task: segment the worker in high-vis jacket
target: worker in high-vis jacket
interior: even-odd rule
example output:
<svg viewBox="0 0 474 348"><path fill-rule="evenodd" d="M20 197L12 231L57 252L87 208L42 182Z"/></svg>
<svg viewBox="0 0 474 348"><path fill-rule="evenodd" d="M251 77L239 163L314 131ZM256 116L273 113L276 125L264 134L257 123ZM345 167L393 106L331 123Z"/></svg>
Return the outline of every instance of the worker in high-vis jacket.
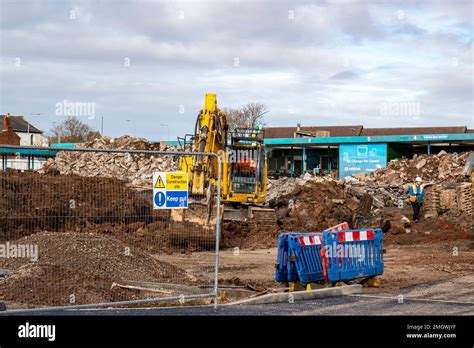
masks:
<svg viewBox="0 0 474 348"><path fill-rule="evenodd" d="M426 192L422 183L422 179L419 177L417 177L414 184L410 187L409 192L409 200L411 203L413 210L413 219L414 223L419 221L419 217L420 211L424 197Z"/></svg>

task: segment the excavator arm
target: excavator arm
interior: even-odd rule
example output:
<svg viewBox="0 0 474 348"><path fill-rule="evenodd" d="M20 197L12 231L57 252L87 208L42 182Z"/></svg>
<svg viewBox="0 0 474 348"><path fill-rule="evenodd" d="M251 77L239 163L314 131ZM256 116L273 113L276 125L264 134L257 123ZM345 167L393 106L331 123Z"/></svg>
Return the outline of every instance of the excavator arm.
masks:
<svg viewBox="0 0 474 348"><path fill-rule="evenodd" d="M227 141L227 134L228 126L225 114L219 110L217 103L216 94L206 94L204 105L196 120L194 135L192 141L192 150L198 152L202 152L218 154L222 151L226 151ZM210 190L217 185L218 175L218 170L216 158L212 156L185 156L181 158L180 166L181 170L188 172L192 195L203 195L207 194L207 190ZM224 167L223 178L226 177L227 173ZM222 185L224 189L227 185Z"/></svg>

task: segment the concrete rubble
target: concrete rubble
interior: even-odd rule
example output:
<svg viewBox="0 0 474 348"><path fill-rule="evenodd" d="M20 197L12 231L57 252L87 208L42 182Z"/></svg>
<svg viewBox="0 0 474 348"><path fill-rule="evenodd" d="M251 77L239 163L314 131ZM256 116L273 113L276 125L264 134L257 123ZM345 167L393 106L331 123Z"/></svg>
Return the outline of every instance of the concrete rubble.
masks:
<svg viewBox="0 0 474 348"><path fill-rule="evenodd" d="M122 153L110 153L88 152L84 153L69 151L60 151L54 159L49 159L45 165L40 171L50 173L56 171L63 175L76 175L88 177L114 177L138 187L151 187L152 183L152 173L155 171L166 171L176 169L177 164L173 156L167 155L134 154ZM127 136L123 136L119 138L103 137L83 144L77 147L86 148L111 149L116 149L164 151L176 151L175 147L170 146L165 143L150 144L146 139Z"/></svg>
<svg viewBox="0 0 474 348"><path fill-rule="evenodd" d="M448 153L442 151L435 155L428 155L424 154L418 155L414 155L413 159L409 159L393 160L388 163L387 167L379 169L373 173L368 180L382 184L401 185L413 182L418 175L426 182L451 184L464 181L465 177L464 172L464 167L470 152L459 153Z"/></svg>
<svg viewBox="0 0 474 348"><path fill-rule="evenodd" d="M414 159L392 160L387 167L376 171L369 176L365 173L356 174L351 177L344 177L345 191L359 198L365 194L370 194L373 198L374 208L379 209L386 207L401 207L405 204L409 204L408 199L408 189L418 175L423 178L427 194L424 207L426 217L437 217L439 209L470 212L469 197L466 198L466 190L462 190L465 181L469 180L465 173L464 169L469 153L451 154L442 151L436 155L415 155Z"/></svg>
<svg viewBox="0 0 474 348"><path fill-rule="evenodd" d="M424 219L430 219L442 216L454 219L463 219L467 216L472 216L472 195L469 180L462 172L468 153L462 153L458 155L442 153L433 156L419 155L413 160L399 160L390 162L387 168L379 170L372 175L361 173L339 180L326 176L315 176L308 173L298 178L283 177L277 180L269 180L267 190L267 204L271 207L275 208L279 224L283 229L296 228L303 230L319 230L324 224L331 225L331 217L338 217L338 221L348 221L352 228L360 228L370 226L378 226L394 235L411 233L413 229L410 221L411 211L408 193L409 188L416 176L422 176L425 180L426 194L422 212ZM440 181L438 175L445 179Z"/></svg>

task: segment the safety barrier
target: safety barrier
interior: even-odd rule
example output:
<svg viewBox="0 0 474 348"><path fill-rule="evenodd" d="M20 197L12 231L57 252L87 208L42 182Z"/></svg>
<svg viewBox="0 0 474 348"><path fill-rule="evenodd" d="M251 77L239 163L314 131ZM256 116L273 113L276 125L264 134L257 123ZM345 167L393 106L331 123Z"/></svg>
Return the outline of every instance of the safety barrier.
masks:
<svg viewBox="0 0 474 348"><path fill-rule="evenodd" d="M323 233L311 233L309 234L289 234L288 239L288 258L290 262L288 269L295 267L298 278L302 283L308 283L323 280L325 272L323 266L321 249L322 251L322 243Z"/></svg>
<svg viewBox="0 0 474 348"><path fill-rule="evenodd" d="M343 222L343 223L338 224L334 226L328 228L323 231L324 232L340 231L343 230L349 230L349 224L347 222Z"/></svg>
<svg viewBox="0 0 474 348"><path fill-rule="evenodd" d="M323 233L323 242L325 246L329 246L326 256L328 279L333 282L349 280L357 278L374 276L382 274L384 266L383 259L383 233L381 229L364 229L348 231L342 231L335 233Z"/></svg>
<svg viewBox="0 0 474 348"><path fill-rule="evenodd" d="M294 282L298 280L297 270L293 263L289 263L288 244L288 238L290 233L284 232L280 234L278 240L278 250L276 268L276 282ZM292 235L303 235L303 233L298 234L293 232ZM293 260L292 256L289 260Z"/></svg>
<svg viewBox="0 0 474 348"><path fill-rule="evenodd" d="M358 230L350 230L316 233L294 233L284 232L279 235L278 250L276 269L276 282L294 282L298 281L305 283L324 281L334 282L351 280L357 278L383 274L382 229L360 229Z"/></svg>
<svg viewBox="0 0 474 348"><path fill-rule="evenodd" d="M283 232L279 235L278 242L278 252L276 266L276 281L279 282L292 281L296 281L297 274L294 266L292 263L290 266L292 272L288 273L288 236L289 232ZM328 228L322 232L331 231L349 230L349 226L347 222L344 222ZM302 235L309 235L309 233L299 233Z"/></svg>

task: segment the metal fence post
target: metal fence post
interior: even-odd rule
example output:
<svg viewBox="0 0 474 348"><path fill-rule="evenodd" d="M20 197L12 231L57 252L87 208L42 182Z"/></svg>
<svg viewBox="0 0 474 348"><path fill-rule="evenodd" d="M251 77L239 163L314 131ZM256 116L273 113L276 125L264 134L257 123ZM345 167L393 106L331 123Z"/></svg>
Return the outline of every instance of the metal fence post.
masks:
<svg viewBox="0 0 474 348"><path fill-rule="evenodd" d="M218 293L218 285L219 263L220 237L220 232L221 226L220 222L221 216L221 191L222 169L222 163L221 158L217 155L218 169L218 178L217 197L216 228L216 235L215 258L215 263L214 286L214 309L217 309Z"/></svg>

